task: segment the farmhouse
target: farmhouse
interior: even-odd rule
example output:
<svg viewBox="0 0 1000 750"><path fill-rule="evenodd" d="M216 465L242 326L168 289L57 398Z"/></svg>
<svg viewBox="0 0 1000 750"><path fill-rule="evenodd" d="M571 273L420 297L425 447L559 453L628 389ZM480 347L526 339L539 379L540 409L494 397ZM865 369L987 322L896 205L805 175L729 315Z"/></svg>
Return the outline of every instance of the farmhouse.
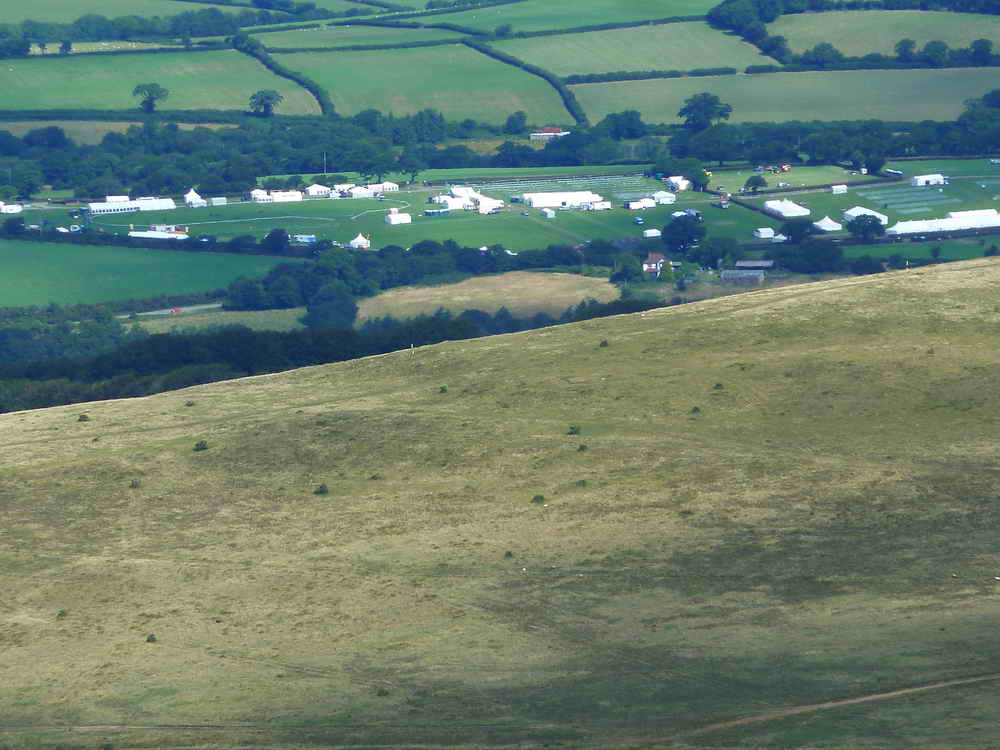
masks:
<svg viewBox="0 0 1000 750"><path fill-rule="evenodd" d="M560 128L556 127L545 127L538 131L530 133L529 141L542 142L546 142L569 135L571 131L564 131Z"/></svg>
<svg viewBox="0 0 1000 750"><path fill-rule="evenodd" d="M792 218L803 217L807 216L811 213L810 209L786 199L772 200L764 202L764 212L783 219Z"/></svg>
<svg viewBox="0 0 1000 750"><path fill-rule="evenodd" d="M192 188L184 196L185 203L186 207L195 208L205 207L209 204Z"/></svg>
<svg viewBox="0 0 1000 750"><path fill-rule="evenodd" d="M839 231L843 229L842 225L833 220L829 216L825 216L820 221L813 222L812 226L820 232L828 232Z"/></svg>
<svg viewBox="0 0 1000 750"><path fill-rule="evenodd" d="M331 188L323 185L314 183L314 184L308 186L305 190L306 195L310 197L329 197L331 192Z"/></svg>
<svg viewBox="0 0 1000 750"><path fill-rule="evenodd" d="M399 213L398 208L391 208L385 217L386 224L395 225L408 224L412 223L412 216L408 213Z"/></svg>
<svg viewBox="0 0 1000 750"><path fill-rule="evenodd" d="M987 229L1000 228L1000 213L995 209L983 209L966 211L950 212L947 218L905 221L899 222L886 230L886 235L897 235L966 230L975 229Z"/></svg>
<svg viewBox="0 0 1000 750"><path fill-rule="evenodd" d="M577 208L585 204L593 204L604 200L602 196L589 191L577 191L573 192L554 192L524 193L522 197L525 204L535 208Z"/></svg>
<svg viewBox="0 0 1000 750"><path fill-rule="evenodd" d="M643 263L643 271L656 277L659 278L663 266L666 261L664 254L656 252L649 252Z"/></svg>
<svg viewBox="0 0 1000 750"><path fill-rule="evenodd" d="M870 209L860 206L856 206L845 211L842 218L847 222L862 215L868 215L876 217L883 226L888 225L888 217L885 215Z"/></svg>
<svg viewBox="0 0 1000 750"><path fill-rule="evenodd" d="M359 233L354 239L350 241L349 246L354 249L370 249L372 243L364 235Z"/></svg>
<svg viewBox="0 0 1000 750"><path fill-rule="evenodd" d="M910 181L911 186L924 186L943 185L947 184L945 177L940 174L930 174L926 175L920 175L912 177Z"/></svg>

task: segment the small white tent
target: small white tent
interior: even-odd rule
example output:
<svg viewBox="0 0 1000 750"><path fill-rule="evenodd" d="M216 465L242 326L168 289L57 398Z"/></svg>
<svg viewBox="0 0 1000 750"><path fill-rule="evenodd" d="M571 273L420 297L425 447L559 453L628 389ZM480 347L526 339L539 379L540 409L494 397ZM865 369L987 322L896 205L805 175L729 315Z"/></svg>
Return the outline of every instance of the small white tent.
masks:
<svg viewBox="0 0 1000 750"><path fill-rule="evenodd" d="M309 197L329 197L332 188L319 184L311 184L304 190Z"/></svg>
<svg viewBox="0 0 1000 750"><path fill-rule="evenodd" d="M843 229L842 225L833 220L828 216L824 216L820 221L813 222L813 226L820 232L830 232L839 231Z"/></svg>
<svg viewBox="0 0 1000 750"><path fill-rule="evenodd" d="M647 229L643 231L643 238L658 238L662 236L661 230L657 229Z"/></svg>
<svg viewBox="0 0 1000 750"><path fill-rule="evenodd" d="M209 204L197 193L193 187L185 194L184 198L186 206L193 208L205 207Z"/></svg>
<svg viewBox="0 0 1000 750"><path fill-rule="evenodd" d="M925 175L918 175L911 178L910 182L911 186L925 186L942 185L946 184L945 177L941 174L929 174Z"/></svg>
<svg viewBox="0 0 1000 750"><path fill-rule="evenodd" d="M848 186L845 184L838 185L832 185L831 190L834 195L846 194L848 190Z"/></svg>
<svg viewBox="0 0 1000 750"><path fill-rule="evenodd" d="M657 191L652 194L652 199L659 205L670 205L676 202L677 198L675 194L667 191Z"/></svg>
<svg viewBox="0 0 1000 750"><path fill-rule="evenodd" d="M371 246L371 241L359 233L359 235L349 242L349 246L354 249L369 249Z"/></svg>
<svg viewBox="0 0 1000 750"><path fill-rule="evenodd" d="M412 223L412 216L408 213L399 213L398 208L391 208L385 218L386 223L390 225L395 225L408 224Z"/></svg>
<svg viewBox="0 0 1000 750"><path fill-rule="evenodd" d="M758 239L770 239L775 236L775 232L773 228L768 227L756 228L758 229L753 230L753 236Z"/></svg>

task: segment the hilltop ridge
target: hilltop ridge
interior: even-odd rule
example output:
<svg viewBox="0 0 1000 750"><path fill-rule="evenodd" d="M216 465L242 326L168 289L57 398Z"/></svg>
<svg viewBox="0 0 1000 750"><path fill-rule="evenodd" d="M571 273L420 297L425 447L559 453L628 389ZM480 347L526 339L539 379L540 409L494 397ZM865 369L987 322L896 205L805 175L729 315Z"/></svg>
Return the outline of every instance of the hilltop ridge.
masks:
<svg viewBox="0 0 1000 750"><path fill-rule="evenodd" d="M704 748L754 739L786 745L876 743L895 720L892 707L816 725L801 717L744 729L740 735L687 733L709 724L799 705L996 672L998 651L991 636L998 612L996 382L1000 262L983 260L759 291L633 315L424 348L151 396L0 415L0 504L8 521L0 541L0 582L8 594L0 616L2 730L25 742L138 745L485 745L558 741L576 746L683 740ZM951 700L996 700L994 682L909 700L900 722L912 746L931 746ZM975 741L987 747L996 730L984 722Z"/></svg>

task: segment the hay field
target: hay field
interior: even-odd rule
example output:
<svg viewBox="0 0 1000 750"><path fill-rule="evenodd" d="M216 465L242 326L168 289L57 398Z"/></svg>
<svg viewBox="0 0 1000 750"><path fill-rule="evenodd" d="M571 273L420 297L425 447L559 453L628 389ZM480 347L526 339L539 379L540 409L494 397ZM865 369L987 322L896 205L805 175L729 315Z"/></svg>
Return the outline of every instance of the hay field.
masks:
<svg viewBox="0 0 1000 750"><path fill-rule="evenodd" d="M499 49L561 76L629 70L667 69L686 70L724 65L742 69L749 65L770 63L756 48L737 37L712 28L706 23L675 23L586 33L499 41L492 44Z"/></svg>
<svg viewBox="0 0 1000 750"><path fill-rule="evenodd" d="M231 325L241 325L256 330L267 331L278 331L299 330L305 327L297 321L306 311L304 307L286 309L241 311L216 309L205 311L187 312L165 315L139 315L135 323L150 333L161 333L182 332Z"/></svg>
<svg viewBox="0 0 1000 750"><path fill-rule="evenodd" d="M301 71L327 89L339 113L348 116L370 108L399 115L410 114L429 107L439 110L449 119L475 118L481 121L502 123L510 113L521 110L526 112L530 122L567 122L570 118L555 90L542 79L500 62L464 46L445 46L384 51L275 54L275 59L295 70Z"/></svg>
<svg viewBox="0 0 1000 750"><path fill-rule="evenodd" d="M567 747L886 746L887 730L913 748L993 748L1000 738L991 710L996 686L982 683L730 729L704 730L710 724L795 707L996 672L998 490L996 334L988 324L1000 302L1000 263L977 262L761 291L686 306L535 332L456 343L136 399L0 415L0 489L6 521L0 552L3 727L8 745L153 747L482 746L560 744Z"/></svg>
<svg viewBox="0 0 1000 750"><path fill-rule="evenodd" d="M686 98L700 92L711 92L733 107L732 122L771 122L791 120L849 120L880 119L893 121L950 120L960 115L965 99L979 97L996 86L996 72L988 67L971 69L811 72L786 73L622 82L607 84L584 84L571 87L591 120L598 121L609 113L632 109L640 110L647 122L678 122L677 113Z"/></svg>
<svg viewBox="0 0 1000 750"><path fill-rule="evenodd" d="M967 47L974 40L984 38L991 40L995 47L1000 47L1000 16L950 12L920 11L844 11L842 12L793 14L782 16L768 26L769 34L786 36L790 47L795 52L800 53L822 42L829 42L846 55L861 56L871 53L894 55L895 44L903 38L913 39L921 49L927 41L942 40L952 48Z"/></svg>
<svg viewBox="0 0 1000 750"><path fill-rule="evenodd" d="M706 13L713 5L712 0L649 0L639 3L622 0L525 0L517 3L456 12L432 17L434 21L452 23L491 32L499 25L510 24L514 31L533 31L566 28L606 23L639 21L678 16L700 15Z"/></svg>
<svg viewBox="0 0 1000 750"><path fill-rule="evenodd" d="M209 291L225 287L240 276L261 276L278 263L290 259L265 256L246 256L217 253L200 253L14 241L0 241L0 298L5 306L43 305L49 303L96 303L133 298L145 298L163 294L180 294Z"/></svg>
<svg viewBox="0 0 1000 750"><path fill-rule="evenodd" d="M355 26L322 26L318 28L263 33L254 35L263 44L270 48L334 47L357 45L399 44L422 41L463 38L462 34L440 29L405 29L357 25Z"/></svg>
<svg viewBox="0 0 1000 750"><path fill-rule="evenodd" d="M530 316L541 312L557 316L569 307L589 298L605 302L619 298L619 290L605 279L562 273L543 273L521 271L496 275L471 278L458 283L428 287L420 286L390 290L362 301L359 306L358 321L388 316L406 318L433 313L442 308L457 314L468 309L476 309L491 313L505 307L517 316Z"/></svg>
<svg viewBox="0 0 1000 750"><path fill-rule="evenodd" d="M99 144L106 134L111 132L124 133L131 127L140 127L141 123L125 121L94 121L60 120L22 121L0 122L0 130L9 132L21 138L32 130L54 126L60 128L73 140L79 144L90 145ZM210 123L208 124L178 123L178 128L182 130L192 130L198 128L218 129L236 127L232 125Z"/></svg>
<svg viewBox="0 0 1000 750"><path fill-rule="evenodd" d="M250 96L259 89L275 89L285 97L280 110L287 114L319 114L318 105L309 93L287 80L274 75L252 58L233 50L154 55L149 54L52 58L7 59L0 66L0 86L4 89L8 109L137 109L138 99L130 95L136 84L156 82L170 90L170 97L159 105L161 109L224 109L245 110Z"/></svg>
<svg viewBox="0 0 1000 750"><path fill-rule="evenodd" d="M25 20L44 22L69 23L88 13L97 13L110 17L133 15L142 16L163 16L176 15L183 12L213 8L218 6L206 3L188 2L179 3L174 0L106 0L100 3L100 8L96 9L93 3L84 2L80 0L39 0L31 3L21 3L5 2L0 10L0 23L18 23Z"/></svg>

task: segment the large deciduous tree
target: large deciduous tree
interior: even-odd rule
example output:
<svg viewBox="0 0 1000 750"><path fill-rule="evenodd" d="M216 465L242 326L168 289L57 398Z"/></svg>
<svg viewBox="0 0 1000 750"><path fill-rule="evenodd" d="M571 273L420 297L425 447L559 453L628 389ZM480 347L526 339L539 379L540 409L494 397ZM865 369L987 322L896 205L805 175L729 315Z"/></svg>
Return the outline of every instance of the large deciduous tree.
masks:
<svg viewBox="0 0 1000 750"><path fill-rule="evenodd" d="M685 120L685 125L692 130L699 131L705 130L718 120L727 120L732 112L732 107L722 102L717 95L706 92L702 92L687 98L682 108L678 111L677 115Z"/></svg>
<svg viewBox="0 0 1000 750"><path fill-rule="evenodd" d="M141 97L140 108L145 112L150 113L154 112L158 102L166 99L169 95L169 91L158 83L145 83L136 85L132 92L132 97Z"/></svg>
<svg viewBox="0 0 1000 750"><path fill-rule="evenodd" d="M265 117L269 117L273 115L274 109L285 99L280 93L274 90L259 90L252 95L249 100L249 104L251 111L258 115Z"/></svg>
<svg viewBox="0 0 1000 750"><path fill-rule="evenodd" d="M861 239L866 242L871 241L874 237L885 235L885 228L877 217L866 214L862 214L850 220L847 224L847 228L852 235Z"/></svg>

